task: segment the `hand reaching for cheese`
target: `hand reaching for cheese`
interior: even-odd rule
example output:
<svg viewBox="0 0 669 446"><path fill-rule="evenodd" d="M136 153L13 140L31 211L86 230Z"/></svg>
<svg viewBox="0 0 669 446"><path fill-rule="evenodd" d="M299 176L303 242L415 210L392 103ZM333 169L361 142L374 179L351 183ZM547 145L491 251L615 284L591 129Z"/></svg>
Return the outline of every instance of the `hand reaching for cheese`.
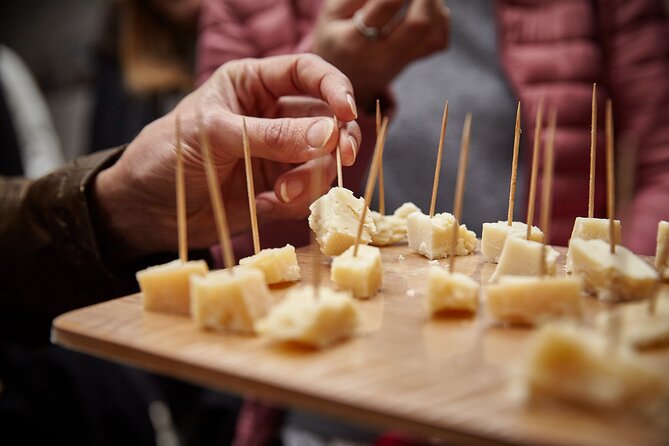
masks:
<svg viewBox="0 0 669 446"><path fill-rule="evenodd" d="M245 59L225 64L203 85L178 104L174 111L147 126L128 147L117 163L100 173L95 182L94 195L109 247L125 258L161 251L176 250L175 160L176 156L175 121L179 114L181 123L186 183L189 246L203 249L217 240L200 143L198 116L201 112L204 130L209 138L232 234L249 226L242 142L242 115L248 115L247 124L254 167L255 188L259 219L266 221L278 218L304 218L307 214L310 201L310 171L316 164L324 168L322 192L328 189L335 175L334 149L339 143L344 165L352 165L360 142L360 130L355 122L356 112L351 82L339 71L315 55L279 56L261 60Z"/></svg>

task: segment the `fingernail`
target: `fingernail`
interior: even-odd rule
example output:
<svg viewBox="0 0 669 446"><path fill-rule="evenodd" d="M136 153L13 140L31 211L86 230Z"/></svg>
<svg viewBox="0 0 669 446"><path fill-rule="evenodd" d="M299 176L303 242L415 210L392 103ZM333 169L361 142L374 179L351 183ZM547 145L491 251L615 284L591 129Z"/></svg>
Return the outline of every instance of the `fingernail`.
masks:
<svg viewBox="0 0 669 446"><path fill-rule="evenodd" d="M304 191L304 186L302 182L298 180L289 180L284 182L280 186L280 194L281 198L285 203L289 203L298 196Z"/></svg>
<svg viewBox="0 0 669 446"><path fill-rule="evenodd" d="M356 139L349 135L348 137L353 153L353 163L354 163L357 156L357 144Z"/></svg>
<svg viewBox="0 0 669 446"><path fill-rule="evenodd" d="M331 137L334 130L334 121L328 118L326 119L322 119L311 125L307 132L307 142L311 147L318 148L324 147Z"/></svg>
<svg viewBox="0 0 669 446"><path fill-rule="evenodd" d="M349 104L351 111L353 114L355 119L359 118L358 117L357 108L355 102L353 98L350 94L347 94L347 101Z"/></svg>

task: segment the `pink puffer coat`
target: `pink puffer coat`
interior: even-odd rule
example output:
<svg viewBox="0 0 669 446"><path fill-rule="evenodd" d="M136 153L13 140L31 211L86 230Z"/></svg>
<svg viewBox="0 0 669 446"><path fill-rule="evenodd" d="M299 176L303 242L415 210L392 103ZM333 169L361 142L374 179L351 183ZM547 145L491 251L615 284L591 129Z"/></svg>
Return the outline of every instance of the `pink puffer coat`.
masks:
<svg viewBox="0 0 669 446"><path fill-rule="evenodd" d="M557 129L553 216L553 244L566 244L575 217L586 215L588 194L590 102L592 82L598 82L599 120L595 216L606 216L604 133L604 107L607 96L613 99L616 133L619 141L626 139L638 147L635 176L636 188L631 212L626 213L624 224L624 242L638 253L653 254L658 219L669 219L669 25L660 0L498 0L497 5L498 40L503 66L512 87L523 104L523 144L526 160L530 160L536 107L540 97L558 108L559 121ZM205 79L221 64L231 59L308 51L311 43L311 31L322 2L318 0L210 0L205 3L199 48L199 81ZM374 138L372 116L362 116L360 121L364 140L361 157L348 175L348 187L357 188L369 158L369 149ZM275 244L280 244L281 235L270 236Z"/></svg>

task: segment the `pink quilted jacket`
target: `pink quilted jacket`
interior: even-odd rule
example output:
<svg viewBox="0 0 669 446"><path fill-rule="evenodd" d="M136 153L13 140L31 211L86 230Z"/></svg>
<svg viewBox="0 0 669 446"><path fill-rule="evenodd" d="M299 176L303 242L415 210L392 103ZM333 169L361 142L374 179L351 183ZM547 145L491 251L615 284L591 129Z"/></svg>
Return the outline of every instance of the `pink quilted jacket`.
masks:
<svg viewBox="0 0 669 446"><path fill-rule="evenodd" d="M557 133L553 217L553 244L567 244L575 216L587 215L589 155L590 96L592 83L597 81L600 114L595 216L606 216L604 133L604 107L606 98L611 97L614 103L615 129L619 140L632 138L639 145L636 158L635 193L632 208L624 222L624 242L638 253L653 254L658 219L669 219L669 23L659 0L497 0L498 41L502 62L510 84L523 104L523 142L526 161L530 159L536 106L540 97L558 107L559 120ZM322 0L209 0L205 3L199 47L199 81L205 80L220 64L232 59L308 51L311 43L311 32ZM374 138L372 118L364 115L360 120L364 139L361 157L348 175L348 187L357 189L369 158L369 149ZM268 234L274 244L281 244L281 234ZM306 241L305 224L299 223L302 240Z"/></svg>

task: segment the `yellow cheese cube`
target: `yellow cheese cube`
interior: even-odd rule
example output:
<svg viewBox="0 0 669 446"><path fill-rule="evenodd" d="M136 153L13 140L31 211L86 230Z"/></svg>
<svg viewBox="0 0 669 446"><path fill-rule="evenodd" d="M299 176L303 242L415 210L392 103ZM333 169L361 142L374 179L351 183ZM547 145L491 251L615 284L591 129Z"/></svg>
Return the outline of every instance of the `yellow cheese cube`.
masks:
<svg viewBox="0 0 669 446"><path fill-rule="evenodd" d="M253 334L255 321L265 316L272 304L272 299L263 274L259 269L250 267L236 267L229 269L213 271L203 277L195 276L191 278L191 314L197 326L201 329L211 329L223 332L231 332L243 334Z"/></svg>
<svg viewBox="0 0 669 446"><path fill-rule="evenodd" d="M669 221L661 221L658 223L657 240L657 245L655 263L656 268L663 281L669 280Z"/></svg>
<svg viewBox="0 0 669 446"><path fill-rule="evenodd" d="M515 237L511 237L507 239L499 259L499 262L491 279L493 282L505 275L520 276L537 276L541 275L541 258L542 252L545 252L545 274L552 276L556 274L556 263L559 253L553 248L549 246L544 247L542 243L527 240Z"/></svg>
<svg viewBox="0 0 669 446"><path fill-rule="evenodd" d="M189 280L191 275L204 276L208 270L206 262L202 260L183 262L179 260L175 260L166 264L153 266L138 272L136 276L142 292L141 300L144 311L151 311L190 315L190 303Z"/></svg>
<svg viewBox="0 0 669 446"><path fill-rule="evenodd" d="M479 300L479 284L471 278L461 273L451 273L445 269L440 267L431 267L428 274L427 309L431 315L446 311L461 311L474 313L478 310Z"/></svg>
<svg viewBox="0 0 669 446"><path fill-rule="evenodd" d="M325 347L335 342L352 336L359 322L359 314L351 295L347 292L337 291L324 287L319 287L317 298L314 293L314 287L310 285L291 288L287 293L283 301L274 307L268 316L256 323L256 331L260 334L278 342L293 342L317 348Z"/></svg>
<svg viewBox="0 0 669 446"><path fill-rule="evenodd" d="M658 275L652 267L625 247L617 245L614 254L610 253L609 243L602 240L595 240L572 239L569 244L572 255L572 272L583 277L587 291L597 295L603 300L611 300L615 301L644 299L650 297L654 291L658 280Z"/></svg>
<svg viewBox="0 0 669 446"><path fill-rule="evenodd" d="M539 324L552 319L563 318L581 318L583 313L583 283L578 277L541 277L503 276L498 283L487 286L485 294L487 311L494 319L513 324Z"/></svg>
<svg viewBox="0 0 669 446"><path fill-rule="evenodd" d="M296 281L300 279L300 268L298 264L295 249L292 245L288 244L281 248L269 248L261 250L258 254L241 259L238 263L242 266L250 266L258 268L264 273L267 284L272 284L284 282Z"/></svg>
<svg viewBox="0 0 669 446"><path fill-rule="evenodd" d="M412 203L408 202L403 204L391 215L383 215L372 210L372 218L376 227L376 232L372 234L372 239L371 244L375 246L385 246L402 242L406 240L407 236L407 220L409 215L414 212L420 212L420 209Z"/></svg>
<svg viewBox="0 0 669 446"><path fill-rule="evenodd" d="M331 269L331 280L341 289L351 291L356 298L368 298L375 294L381 286L383 273L380 249L376 247L363 245L359 245L357 255L353 257L354 246L352 246L340 255L333 258Z"/></svg>
<svg viewBox="0 0 669 446"><path fill-rule="evenodd" d="M512 222L512 226L509 226L506 221L499 221L495 223L484 223L482 228L481 251L483 257L487 262L498 263L500 256L506 240L509 236L526 239L527 224L520 222ZM538 242L543 242L543 232L537 227L533 225L530 235L530 240Z"/></svg>
<svg viewBox="0 0 669 446"><path fill-rule="evenodd" d="M449 255L451 248L453 232L455 225L455 219L451 213L444 213L436 214L431 218L421 212L414 212L409 215L408 220L408 235L409 247L415 251L431 260L436 259L443 258ZM455 248L456 255L467 255L474 252L477 244L476 235L473 231L469 231L464 224L459 226L456 250Z"/></svg>
<svg viewBox="0 0 669 446"><path fill-rule="evenodd" d="M597 218L577 217L575 220L570 240L571 239L579 238L585 240L593 240L595 239L602 240L608 243L610 238L609 220L604 218ZM621 224L619 220L614 220L614 232L616 244L621 244ZM567 254L565 269L569 272L572 272L571 254L571 250L569 247Z"/></svg>
<svg viewBox="0 0 669 446"><path fill-rule="evenodd" d="M647 302L634 303L621 306L618 310L621 318L620 329L620 339L628 346L639 349L646 349L663 346L669 344L669 299L665 299L659 298L656 303L655 312L650 315ZM602 314L597 318L596 323L600 330L605 331L607 328L606 314Z"/></svg>
<svg viewBox="0 0 669 446"><path fill-rule="evenodd" d="M594 331L565 325L550 324L541 328L531 339L525 367L523 371L524 387L529 397L552 398L574 403L608 409L634 409L651 407L658 403L666 402L669 387L666 379L661 372L650 368L642 363L642 358L625 348L618 348L616 352L612 352L607 338Z"/></svg>
<svg viewBox="0 0 669 446"><path fill-rule="evenodd" d="M322 253L330 256L339 255L355 242L359 223L365 203L363 198L355 198L350 190L338 187L332 187L329 192L312 203L310 207L309 226L314 232ZM360 243L367 244L371 242L371 235L375 232L376 228L371 216L371 212L367 210Z"/></svg>

